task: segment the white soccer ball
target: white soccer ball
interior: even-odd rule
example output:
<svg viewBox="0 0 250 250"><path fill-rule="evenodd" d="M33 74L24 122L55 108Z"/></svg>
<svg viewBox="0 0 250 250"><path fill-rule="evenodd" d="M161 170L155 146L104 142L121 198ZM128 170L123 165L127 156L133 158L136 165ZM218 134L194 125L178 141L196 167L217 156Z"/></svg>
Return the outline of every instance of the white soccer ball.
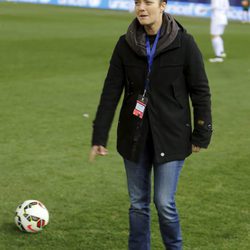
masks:
<svg viewBox="0 0 250 250"><path fill-rule="evenodd" d="M18 228L22 231L30 232L31 233L35 233L40 231L48 224L49 220L49 213L45 206L40 201L36 200L27 200L17 207L15 217L15 222Z"/></svg>

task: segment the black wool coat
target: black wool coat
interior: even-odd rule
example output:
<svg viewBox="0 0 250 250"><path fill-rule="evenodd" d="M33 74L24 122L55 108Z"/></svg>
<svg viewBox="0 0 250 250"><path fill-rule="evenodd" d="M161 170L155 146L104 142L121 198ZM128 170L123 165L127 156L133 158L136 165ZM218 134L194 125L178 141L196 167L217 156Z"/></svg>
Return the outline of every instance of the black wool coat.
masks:
<svg viewBox="0 0 250 250"><path fill-rule="evenodd" d="M193 38L180 25L176 36L172 43L157 53L154 59L152 70L150 76L150 86L147 92L148 102L143 120L133 115L133 111L135 107L138 95L143 93L146 78L148 69L148 65L146 56L139 54L131 46L126 39L125 35L121 36L115 48L111 59L108 73L105 82L96 116L93 125L93 130L92 145L101 145L106 146L109 132L116 108L124 89L124 96L120 113L117 132L117 150L126 159L137 162L145 145L147 136L149 132L152 134L155 162L162 163L175 160L182 160L192 153L191 145L193 144L206 149L209 144L212 132L211 123L211 111L210 92L207 77L204 68L203 60L200 52ZM191 109L193 113L193 126L191 120Z"/></svg>

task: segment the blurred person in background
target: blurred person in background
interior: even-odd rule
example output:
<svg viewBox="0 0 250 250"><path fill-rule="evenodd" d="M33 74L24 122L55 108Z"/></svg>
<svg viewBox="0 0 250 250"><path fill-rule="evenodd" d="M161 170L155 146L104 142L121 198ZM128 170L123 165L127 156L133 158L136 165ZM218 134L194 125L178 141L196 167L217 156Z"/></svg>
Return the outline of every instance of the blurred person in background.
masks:
<svg viewBox="0 0 250 250"><path fill-rule="evenodd" d="M222 62L223 62L226 55L224 48L224 42L222 36L224 33L225 27L227 26L228 22L227 13L230 7L229 2L228 0L211 0L211 18L210 31L212 42L212 46L215 54L215 58L210 58L209 61L213 63Z"/></svg>
<svg viewBox="0 0 250 250"><path fill-rule="evenodd" d="M246 23L250 21L249 14L249 12L250 0L243 0L242 2L241 0L242 10L242 23Z"/></svg>
<svg viewBox="0 0 250 250"><path fill-rule="evenodd" d="M109 153L106 147L109 132L120 97L124 90L124 96L119 117L117 133L117 150L123 158L127 177L128 192L130 198L129 221L129 238L128 242L129 250L150 250L150 213L151 191L151 175L154 170L154 201L157 211L162 239L166 249L171 250L182 250L182 239L180 223L175 201L175 194L177 189L178 179L185 160L192 152L199 152L201 148L207 148L212 134L210 92L202 56L192 36L170 15L164 12L167 3L162 0L139 0L134 2L136 17L129 26L126 34L120 37L114 49L109 68L105 81L93 126L92 145L90 153L90 161L94 160L97 155L104 156ZM194 123L194 129L192 130L190 99L191 98Z"/></svg>

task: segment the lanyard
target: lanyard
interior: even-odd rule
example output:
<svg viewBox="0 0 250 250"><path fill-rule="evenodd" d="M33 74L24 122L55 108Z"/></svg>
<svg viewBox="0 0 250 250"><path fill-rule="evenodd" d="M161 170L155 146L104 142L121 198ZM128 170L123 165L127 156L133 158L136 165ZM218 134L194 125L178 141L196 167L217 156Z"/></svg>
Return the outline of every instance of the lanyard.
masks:
<svg viewBox="0 0 250 250"><path fill-rule="evenodd" d="M159 28L159 32L158 30L157 35L153 44L152 49L150 47L150 43L149 38L150 37L146 36L146 48L147 54L148 68L147 77L145 83L145 87L144 91L143 96L144 97L149 86L149 76L152 69L153 60L155 55L157 44L159 40L161 30Z"/></svg>

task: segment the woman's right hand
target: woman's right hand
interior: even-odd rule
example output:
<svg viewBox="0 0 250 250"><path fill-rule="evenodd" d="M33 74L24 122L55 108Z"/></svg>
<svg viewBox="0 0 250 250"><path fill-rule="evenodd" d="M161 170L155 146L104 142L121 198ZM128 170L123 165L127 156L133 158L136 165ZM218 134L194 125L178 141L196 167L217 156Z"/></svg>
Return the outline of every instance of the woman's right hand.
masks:
<svg viewBox="0 0 250 250"><path fill-rule="evenodd" d="M95 158L97 155L104 156L108 154L108 150L103 146L99 145L95 145L93 146L92 146L89 156L89 161L92 162L96 159Z"/></svg>

